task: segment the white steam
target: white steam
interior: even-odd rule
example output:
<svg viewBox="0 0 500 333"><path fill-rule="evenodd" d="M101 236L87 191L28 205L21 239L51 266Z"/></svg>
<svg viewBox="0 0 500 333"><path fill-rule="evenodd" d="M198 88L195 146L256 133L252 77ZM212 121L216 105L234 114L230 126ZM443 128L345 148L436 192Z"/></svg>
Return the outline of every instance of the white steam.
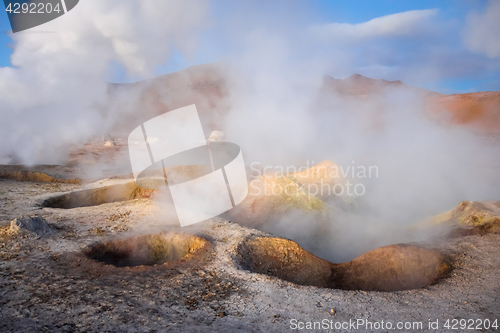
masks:
<svg viewBox="0 0 500 333"><path fill-rule="evenodd" d="M379 178L357 180L366 185L366 193L354 209L332 204L332 210L321 216L299 212L268 223L270 231L290 238L328 259L343 261L382 245L412 240L404 228L413 223L452 208L463 200L500 200L498 170L500 164L499 147L464 127L448 127L435 123L429 118L420 91L392 88L375 97L361 96L354 98L336 95L334 91L323 91L323 77L326 73L340 79L356 72L371 73L389 79L417 82L429 77L437 81L441 65L448 61L446 52L432 52L426 43L430 34L440 37L440 33L422 28L437 17L437 10L415 11L388 16L356 25L326 24L321 34L307 22L296 2L282 1L254 10L253 1L240 6L245 9L217 23L233 46L224 57L234 68L225 83L230 95L231 110L222 128L227 140L241 146L246 163L258 162L264 166L300 166L312 161L331 160L345 167L352 164L378 167ZM21 33L13 35L16 45L11 59L16 68L0 68L0 158L13 154L23 163L49 163L62 156L68 144L85 142L91 135L102 133L118 120L121 112L142 112L130 105L139 105L133 93L109 109L106 118L101 111L107 101L107 83L116 67L126 70L130 76L145 77L153 75L156 66L165 63L174 46L185 53L192 52L205 23L206 1L127 1L85 0L66 15L43 26L49 33ZM495 44L471 43L470 48L495 56ZM390 38L409 38L402 53ZM159 89L160 100L172 101L169 92ZM433 40L430 45L441 51L440 41ZM345 44L344 34L350 34L352 40ZM265 11L279 3L284 6ZM429 56L416 59L415 53ZM443 58L428 60L435 54ZM494 22L485 14L488 24Z"/></svg>
<svg viewBox="0 0 500 333"><path fill-rule="evenodd" d="M107 100L107 81L112 78L116 71L123 70L131 77L140 78L153 75L156 66L165 64L174 48L188 55L194 51L201 31L205 26L208 3L204 0L140 1L126 0L117 2L105 0L87 0L81 2L71 11L59 18L34 29L11 35L15 43L11 61L15 68L0 68L0 157L15 156L20 163L29 164L63 161L69 144L85 142L92 135L103 133L116 116L105 119L100 111Z"/></svg>
<svg viewBox="0 0 500 333"><path fill-rule="evenodd" d="M238 69L237 76L242 80L231 83L232 109L224 129L228 140L241 145L247 165L256 162L263 166L303 166L309 161L319 162L328 159L346 167L352 164L378 167L379 178L355 180L366 185L366 191L355 208L339 206L332 202L332 209L323 214L315 214L298 211L274 221L266 221L264 229L273 233L293 239L306 248L332 261L346 261L379 246L417 240L417 235L409 234L407 226L453 208L463 200L500 200L500 180L496 173L500 165L499 145L465 127L439 124L429 116L422 90L409 88L387 88L376 96L339 96L334 91L320 92L325 73L343 73L347 68L356 72L355 66L347 61L343 69L341 60L328 58L328 54L320 54L321 43L308 34L295 33L296 27L290 29L291 34L284 25L280 30L255 27L239 38L244 41L240 55L231 61ZM435 11L418 12L417 18L422 19L435 15ZM364 61L371 65L370 54L366 54ZM418 239L431 237L431 234L419 234ZM372 23L381 24L390 17ZM343 52L356 52L354 47Z"/></svg>

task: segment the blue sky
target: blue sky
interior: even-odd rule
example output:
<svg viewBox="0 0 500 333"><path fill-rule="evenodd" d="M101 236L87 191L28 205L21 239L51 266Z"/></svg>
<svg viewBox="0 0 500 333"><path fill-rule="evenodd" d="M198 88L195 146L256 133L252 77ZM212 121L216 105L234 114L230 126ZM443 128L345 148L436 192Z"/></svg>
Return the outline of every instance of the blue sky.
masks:
<svg viewBox="0 0 500 333"><path fill-rule="evenodd" d="M300 57L313 56L320 53L325 57L349 61L349 67L337 63L324 73L341 78L356 72L371 77L400 81L445 93L460 93L487 90L500 90L500 62L497 56L492 57L481 52L481 45L468 47L464 43L464 32L470 24L467 18L475 12L484 14L490 2L471 0L412 1L392 0L359 0L355 1L335 0L281 1L253 1L246 4L229 0L213 0L210 4L211 24L201 33L199 47L188 55L174 47L170 56L163 64L156 67L155 75L176 71L191 65L223 60L230 54L237 57L243 51L238 39L260 23L270 31L285 34L282 30L289 29L290 22L296 22L296 30L313 26L323 29L347 29L357 38L361 36L357 42L350 38L342 39L337 33L331 34L309 48L309 54L305 53ZM407 35L375 35L367 37L362 36L374 28L357 26L384 16L412 11L432 10L436 10L409 28L417 30ZM6 35L10 29L6 13L1 10L0 17L0 66L11 66L9 58L12 52L12 40ZM132 81L138 78L129 76L119 65L113 69L113 81L124 82ZM327 27L331 23L351 25ZM244 16L248 18L244 23L240 18ZM231 31L240 29L240 35ZM497 37L500 31L492 32Z"/></svg>
<svg viewBox="0 0 500 333"><path fill-rule="evenodd" d="M12 40L7 36L7 32L11 30L10 24L8 20L7 13L2 9L6 8L2 5L0 5L1 10L0 13L0 66L4 67L5 66L9 66L10 64L9 58L12 50L7 46L12 43Z"/></svg>

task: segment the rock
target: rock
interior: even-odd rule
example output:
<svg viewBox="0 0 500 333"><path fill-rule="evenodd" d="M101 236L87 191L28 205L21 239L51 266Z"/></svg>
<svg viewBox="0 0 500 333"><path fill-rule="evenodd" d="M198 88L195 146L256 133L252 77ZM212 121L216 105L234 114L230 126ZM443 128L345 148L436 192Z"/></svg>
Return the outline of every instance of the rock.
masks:
<svg viewBox="0 0 500 333"><path fill-rule="evenodd" d="M449 236L456 237L478 234L485 234L489 233L496 234L500 234L500 201L484 201L480 202L474 201L463 201L458 206L453 209L435 216L429 219L419 222L411 228L414 230L425 230L433 227L433 234L441 234Z"/></svg>
<svg viewBox="0 0 500 333"><path fill-rule="evenodd" d="M452 210L452 216L459 225L464 227L477 229L486 233L500 233L500 201L485 201L481 202L471 201L464 201Z"/></svg>
<svg viewBox="0 0 500 333"><path fill-rule="evenodd" d="M10 228L11 232L15 234L24 234L42 236L53 232L53 229L47 222L43 217L37 216L32 217L25 216L18 218L11 221Z"/></svg>

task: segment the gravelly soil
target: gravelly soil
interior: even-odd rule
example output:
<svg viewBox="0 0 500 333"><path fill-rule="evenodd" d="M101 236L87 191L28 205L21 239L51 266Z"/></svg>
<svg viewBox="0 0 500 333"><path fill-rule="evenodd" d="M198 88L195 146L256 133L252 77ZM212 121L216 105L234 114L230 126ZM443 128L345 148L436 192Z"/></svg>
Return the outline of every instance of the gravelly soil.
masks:
<svg viewBox="0 0 500 333"><path fill-rule="evenodd" d="M417 290L390 292L347 291L295 285L266 275L252 273L243 269L237 251L239 244L248 237L267 234L218 218L191 227L177 228L161 214L153 200L140 199L72 209L39 208L36 203L47 194L77 189L78 185L0 180L0 284L0 332L278 332L289 331L292 318L302 322L327 320L337 322L362 319L395 323L399 321L423 322L423 331L447 332L443 325L447 319L500 319L500 234L490 234L459 237L421 245L437 249L453 258L454 268L449 277L432 286ZM86 258L81 250L94 242L159 231L176 231L203 236L212 243L211 248L194 259L172 265L131 268L118 268L101 264ZM42 215L58 231L49 237L40 238L13 236L7 232L9 220L25 215ZM439 320L440 329L435 330L426 329L429 320ZM359 326L359 332L371 331Z"/></svg>

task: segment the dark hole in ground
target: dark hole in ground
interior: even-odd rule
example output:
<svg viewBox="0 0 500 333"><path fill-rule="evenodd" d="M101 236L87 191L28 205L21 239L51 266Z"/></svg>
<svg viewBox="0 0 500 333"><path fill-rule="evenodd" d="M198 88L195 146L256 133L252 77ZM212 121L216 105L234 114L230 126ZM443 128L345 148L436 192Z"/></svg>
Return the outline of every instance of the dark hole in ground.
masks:
<svg viewBox="0 0 500 333"><path fill-rule="evenodd" d="M158 184L165 185L165 181L163 177L163 170L154 169L145 172L145 179L142 179L141 184L144 188L139 186L133 180L119 184L110 185L87 189L79 190L50 197L41 203L42 207L60 208L67 209L81 207L93 206L120 201L124 201L141 198L149 198L157 191ZM197 178L205 172L205 167L196 165L188 165L184 166L172 167L166 170L167 178L182 182L186 180ZM159 171L162 177L156 177Z"/></svg>
<svg viewBox="0 0 500 333"><path fill-rule="evenodd" d="M240 245L238 250L244 267L254 272L274 276L297 284L349 290L384 291L395 291L422 288L435 283L446 275L451 268L448 258L436 251L408 245L394 245L382 247L368 252L349 262L339 264L335 264L315 256L301 248L296 242L282 238L268 237L257 237L248 239Z"/></svg>
<svg viewBox="0 0 500 333"><path fill-rule="evenodd" d="M79 207L95 206L101 204L143 198L148 198L157 190L144 189L137 186L134 181L123 184L119 184L100 187L75 191L51 197L42 202L42 207L60 208L67 209Z"/></svg>
<svg viewBox="0 0 500 333"><path fill-rule="evenodd" d="M157 234L140 236L97 244L89 247L83 252L87 257L96 260L100 262L118 267L130 267L143 265L148 266L176 261L180 259L192 257L201 249L209 246L209 242L205 239L195 235L172 233L159 233Z"/></svg>

